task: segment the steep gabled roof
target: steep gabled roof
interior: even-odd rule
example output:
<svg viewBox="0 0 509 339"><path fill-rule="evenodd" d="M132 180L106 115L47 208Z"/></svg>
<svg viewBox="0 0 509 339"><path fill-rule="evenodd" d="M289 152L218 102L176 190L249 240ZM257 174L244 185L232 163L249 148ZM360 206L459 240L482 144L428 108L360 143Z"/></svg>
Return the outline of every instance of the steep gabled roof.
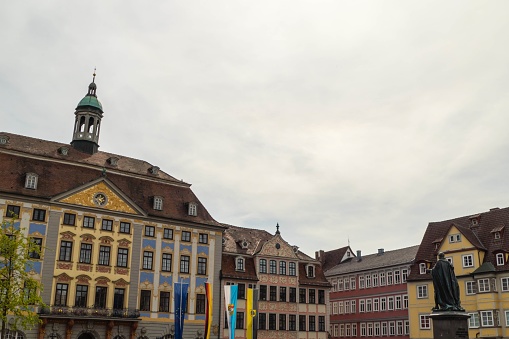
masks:
<svg viewBox="0 0 509 339"><path fill-rule="evenodd" d="M333 267L325 272L326 277L364 271L374 269L395 266L405 264L411 264L413 261L419 248L418 245L409 247L390 251L386 251L381 254L378 253L354 258L343 262Z"/></svg>
<svg viewBox="0 0 509 339"><path fill-rule="evenodd" d="M322 252L318 252L320 257L319 258L319 259L322 263L322 268L325 272L332 268L333 267L341 263L341 262L345 256L347 251L351 251L349 252L352 253L352 257L354 257L353 252L349 246L344 246L346 247L339 248L334 250Z"/></svg>
<svg viewBox="0 0 509 339"><path fill-rule="evenodd" d="M442 221L429 223L420 245L415 262L408 280L428 280L432 278L427 274L419 274L418 264L421 262L426 262L432 265L436 262L438 251L435 247L434 241L440 238L447 239L446 236L452 226L456 227L471 244L477 249L485 252L484 260L482 264L489 263L494 267L496 271L509 271L509 265L507 264L500 266L496 265L495 253L502 251L509 251L509 232L506 231L506 226L509 222L509 208L495 208L486 212ZM495 239L493 230L500 230L501 235L500 239ZM484 265L483 269L489 266ZM476 220L475 224L471 221Z"/></svg>

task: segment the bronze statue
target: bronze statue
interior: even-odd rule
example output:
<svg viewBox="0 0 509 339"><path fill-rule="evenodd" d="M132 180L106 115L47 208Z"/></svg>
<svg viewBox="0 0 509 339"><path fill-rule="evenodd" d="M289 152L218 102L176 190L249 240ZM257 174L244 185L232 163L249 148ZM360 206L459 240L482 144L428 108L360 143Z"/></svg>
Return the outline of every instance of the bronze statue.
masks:
<svg viewBox="0 0 509 339"><path fill-rule="evenodd" d="M460 294L458 282L454 272L454 267L445 257L444 253L440 252L438 256L439 259L431 271L433 280L435 303L435 307L431 310L436 311L465 311L460 304Z"/></svg>

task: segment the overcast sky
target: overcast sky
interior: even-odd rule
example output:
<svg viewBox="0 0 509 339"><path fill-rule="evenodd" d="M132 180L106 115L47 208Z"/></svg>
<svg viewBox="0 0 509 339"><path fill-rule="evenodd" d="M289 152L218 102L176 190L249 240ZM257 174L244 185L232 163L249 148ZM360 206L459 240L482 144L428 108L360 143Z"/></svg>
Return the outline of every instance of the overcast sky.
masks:
<svg viewBox="0 0 509 339"><path fill-rule="evenodd" d="M177 178L193 184L192 189L216 220L234 225L264 229L273 233L278 222L283 238L313 257L316 250L330 250L348 245L366 254L419 244L428 223L509 206L509 94L509 1L303 1L299 0L243 1L38 1L5 1L0 12L0 130L60 142L71 142L75 106L85 94L97 66L97 93L105 112L101 127L100 150L146 160Z"/></svg>

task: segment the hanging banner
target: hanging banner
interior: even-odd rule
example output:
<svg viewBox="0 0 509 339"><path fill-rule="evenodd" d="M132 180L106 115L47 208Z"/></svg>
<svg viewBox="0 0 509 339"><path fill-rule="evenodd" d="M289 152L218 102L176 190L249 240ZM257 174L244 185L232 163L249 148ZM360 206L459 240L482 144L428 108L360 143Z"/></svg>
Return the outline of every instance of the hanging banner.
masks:
<svg viewBox="0 0 509 339"><path fill-rule="evenodd" d="M212 284L211 284L207 282L205 284L206 297L205 324L204 339L210 339L210 335L212 320L212 309L213 311L212 305L213 307L212 298Z"/></svg>
<svg viewBox="0 0 509 339"><path fill-rule="evenodd" d="M225 285L224 288L225 296L225 300L227 321L228 325L229 339L234 339L235 337L236 318L237 310L237 303L238 285Z"/></svg>
<svg viewBox="0 0 509 339"><path fill-rule="evenodd" d="M254 289L248 288L247 293L246 308L247 322L246 327L247 331L246 335L246 339L257 339L258 318L257 314L258 304L258 289Z"/></svg>
<svg viewBox="0 0 509 339"><path fill-rule="evenodd" d="M188 289L189 283L174 283L174 297L175 319L175 335L174 339L182 339L184 323L185 316L187 304L187 299Z"/></svg>

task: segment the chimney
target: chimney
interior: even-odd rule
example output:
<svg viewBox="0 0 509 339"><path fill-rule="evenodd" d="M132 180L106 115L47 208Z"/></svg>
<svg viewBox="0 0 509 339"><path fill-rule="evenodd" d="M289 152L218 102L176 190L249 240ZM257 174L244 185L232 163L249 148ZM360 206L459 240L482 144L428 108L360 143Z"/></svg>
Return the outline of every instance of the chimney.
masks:
<svg viewBox="0 0 509 339"><path fill-rule="evenodd" d="M384 254L384 250L385 249L381 248L379 249L378 250L378 255L383 255Z"/></svg>
<svg viewBox="0 0 509 339"><path fill-rule="evenodd" d="M320 251L315 251L315 259L321 262L322 263L323 263L324 257L324 250L318 250Z"/></svg>
<svg viewBox="0 0 509 339"><path fill-rule="evenodd" d="M361 251L362 250L357 250L357 261L361 261L362 260Z"/></svg>

